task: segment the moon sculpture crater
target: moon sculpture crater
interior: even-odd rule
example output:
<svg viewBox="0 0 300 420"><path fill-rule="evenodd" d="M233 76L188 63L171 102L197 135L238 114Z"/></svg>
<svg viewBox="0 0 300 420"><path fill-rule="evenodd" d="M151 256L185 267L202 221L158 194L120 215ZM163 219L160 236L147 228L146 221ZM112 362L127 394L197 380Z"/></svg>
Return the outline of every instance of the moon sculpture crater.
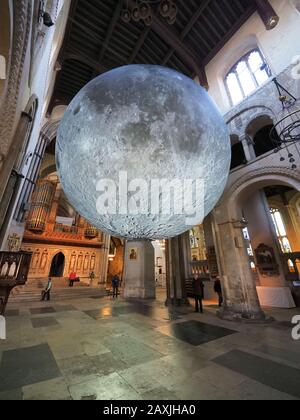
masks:
<svg viewBox="0 0 300 420"><path fill-rule="evenodd" d="M206 91L192 80L176 71L159 66L141 65L130 65L113 70L98 77L85 86L72 101L65 113L58 131L56 150L56 160L62 186L70 202L81 215L100 230L115 236L130 239L163 239L173 237L183 233L199 222L212 210L222 195L228 178L231 156L230 141L226 125L221 115ZM190 217L192 213L183 204L181 213L179 201L172 188L170 212L164 211L168 206L168 200L160 188L159 204L154 203L153 185L164 187L174 185L181 188L183 196L187 198L190 185L186 180L204 180L204 195L199 198L195 193L191 196L194 208L200 210L194 219ZM124 185L129 188L124 197Z"/></svg>

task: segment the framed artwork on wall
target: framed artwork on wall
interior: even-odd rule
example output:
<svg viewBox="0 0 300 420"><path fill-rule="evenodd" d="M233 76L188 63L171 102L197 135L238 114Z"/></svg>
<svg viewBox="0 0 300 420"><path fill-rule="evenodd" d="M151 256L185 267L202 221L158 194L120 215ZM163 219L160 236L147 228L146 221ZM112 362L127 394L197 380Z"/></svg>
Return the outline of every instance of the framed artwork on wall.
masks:
<svg viewBox="0 0 300 420"><path fill-rule="evenodd" d="M138 257L138 252L137 248L132 248L130 249L130 253L129 257L130 261L137 261Z"/></svg>

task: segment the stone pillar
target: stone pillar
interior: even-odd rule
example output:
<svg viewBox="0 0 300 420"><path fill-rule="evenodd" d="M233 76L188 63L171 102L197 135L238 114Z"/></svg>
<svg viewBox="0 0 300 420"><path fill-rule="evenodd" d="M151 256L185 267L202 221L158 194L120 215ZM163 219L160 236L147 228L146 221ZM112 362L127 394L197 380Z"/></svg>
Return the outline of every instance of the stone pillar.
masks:
<svg viewBox="0 0 300 420"><path fill-rule="evenodd" d="M245 135L245 136L241 138L241 140L243 147L245 155L247 162L249 162L257 158L256 157L256 156L252 140L248 135Z"/></svg>
<svg viewBox="0 0 300 420"><path fill-rule="evenodd" d="M277 262L279 271L278 275L262 275L258 268L258 273L260 284L261 286L278 287L286 287L286 282L281 261L281 252L279 243L276 234L275 227L271 218L269 206L264 191L258 191L251 194L251 199L249 196L243 204L243 209L245 217L248 222L248 228L250 236L250 240L254 251L262 244L266 245L273 248Z"/></svg>
<svg viewBox="0 0 300 420"><path fill-rule="evenodd" d="M168 240L167 253L167 296L166 305L180 305L188 303L185 282L190 277L191 273L189 264L191 260L191 253L189 243L189 233L187 233L175 238Z"/></svg>
<svg viewBox="0 0 300 420"><path fill-rule="evenodd" d="M108 266L109 260L108 262L109 254L110 242L111 238L110 235L103 233L103 243L101 257L100 265L99 282L101 284L106 284L107 282Z"/></svg>
<svg viewBox="0 0 300 420"><path fill-rule="evenodd" d="M213 230L218 261L224 296L224 306L219 313L220 318L231 320L244 320L261 321L265 320L265 316L260 306L254 277L250 267L246 246L242 231L242 226L236 221L232 220L229 216L228 211L225 205L221 205L214 210L212 214Z"/></svg>
<svg viewBox="0 0 300 420"><path fill-rule="evenodd" d="M139 240L135 241L127 241L125 247L125 257L124 280L125 281L124 296L127 299L155 299L156 295L155 278L155 253L154 248L150 240Z"/></svg>

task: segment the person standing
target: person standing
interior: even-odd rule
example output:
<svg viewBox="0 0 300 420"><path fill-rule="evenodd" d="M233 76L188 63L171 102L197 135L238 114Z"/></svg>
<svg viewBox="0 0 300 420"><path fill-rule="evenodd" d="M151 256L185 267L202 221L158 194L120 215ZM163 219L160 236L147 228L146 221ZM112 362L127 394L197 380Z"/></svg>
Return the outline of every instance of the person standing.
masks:
<svg viewBox="0 0 300 420"><path fill-rule="evenodd" d="M76 273L73 271L72 271L69 276L69 287L73 287L77 277Z"/></svg>
<svg viewBox="0 0 300 420"><path fill-rule="evenodd" d="M218 276L215 278L214 289L215 293L218 295L219 303L219 307L222 307L223 303L223 297L221 283L220 278Z"/></svg>
<svg viewBox="0 0 300 420"><path fill-rule="evenodd" d="M118 298L119 293L120 279L118 275L115 275L112 280L113 296L113 298Z"/></svg>
<svg viewBox="0 0 300 420"><path fill-rule="evenodd" d="M43 294L42 301L46 301L44 300L50 301L50 294L52 287L52 280L50 276L48 279L48 282L45 290Z"/></svg>
<svg viewBox="0 0 300 420"><path fill-rule="evenodd" d="M93 270L92 273L91 271L89 278L90 276L90 286L89 284L90 288L93 284L94 278L95 280L95 274Z"/></svg>
<svg viewBox="0 0 300 420"><path fill-rule="evenodd" d="M198 275L195 275L194 279L193 280L193 286L195 302L195 312L199 313L199 312L203 313L203 306L204 288L204 284L203 282Z"/></svg>

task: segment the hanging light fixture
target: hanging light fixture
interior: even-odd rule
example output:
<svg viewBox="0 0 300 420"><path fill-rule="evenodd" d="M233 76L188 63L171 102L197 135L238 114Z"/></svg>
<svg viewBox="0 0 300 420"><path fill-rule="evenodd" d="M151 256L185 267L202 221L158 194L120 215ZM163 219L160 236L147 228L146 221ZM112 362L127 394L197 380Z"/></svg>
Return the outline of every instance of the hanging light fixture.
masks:
<svg viewBox="0 0 300 420"><path fill-rule="evenodd" d="M131 12L128 8L124 9L123 9L121 13L121 18L123 22L128 23L130 22L132 17Z"/></svg>
<svg viewBox="0 0 300 420"><path fill-rule="evenodd" d="M178 8L174 1L175 0L135 0L135 7L131 9L129 7L129 1L126 2L126 7L122 10L121 14L121 18L124 23L128 23L132 21L132 20L136 22L143 21L145 25L150 26L153 21L153 9L152 5L154 6L158 5L157 9L160 15L166 20L168 24L172 25L176 22L176 18L178 13Z"/></svg>
<svg viewBox="0 0 300 420"><path fill-rule="evenodd" d="M288 159L292 169L297 169L296 161L294 155L289 147L300 142L300 101L295 98L289 91L280 84L275 77L273 80L279 95L279 101L281 102L282 108L277 117L276 122L270 133L271 140L275 146L275 153L280 153L280 161L282 162ZM285 153L287 153L287 157L283 157Z"/></svg>

